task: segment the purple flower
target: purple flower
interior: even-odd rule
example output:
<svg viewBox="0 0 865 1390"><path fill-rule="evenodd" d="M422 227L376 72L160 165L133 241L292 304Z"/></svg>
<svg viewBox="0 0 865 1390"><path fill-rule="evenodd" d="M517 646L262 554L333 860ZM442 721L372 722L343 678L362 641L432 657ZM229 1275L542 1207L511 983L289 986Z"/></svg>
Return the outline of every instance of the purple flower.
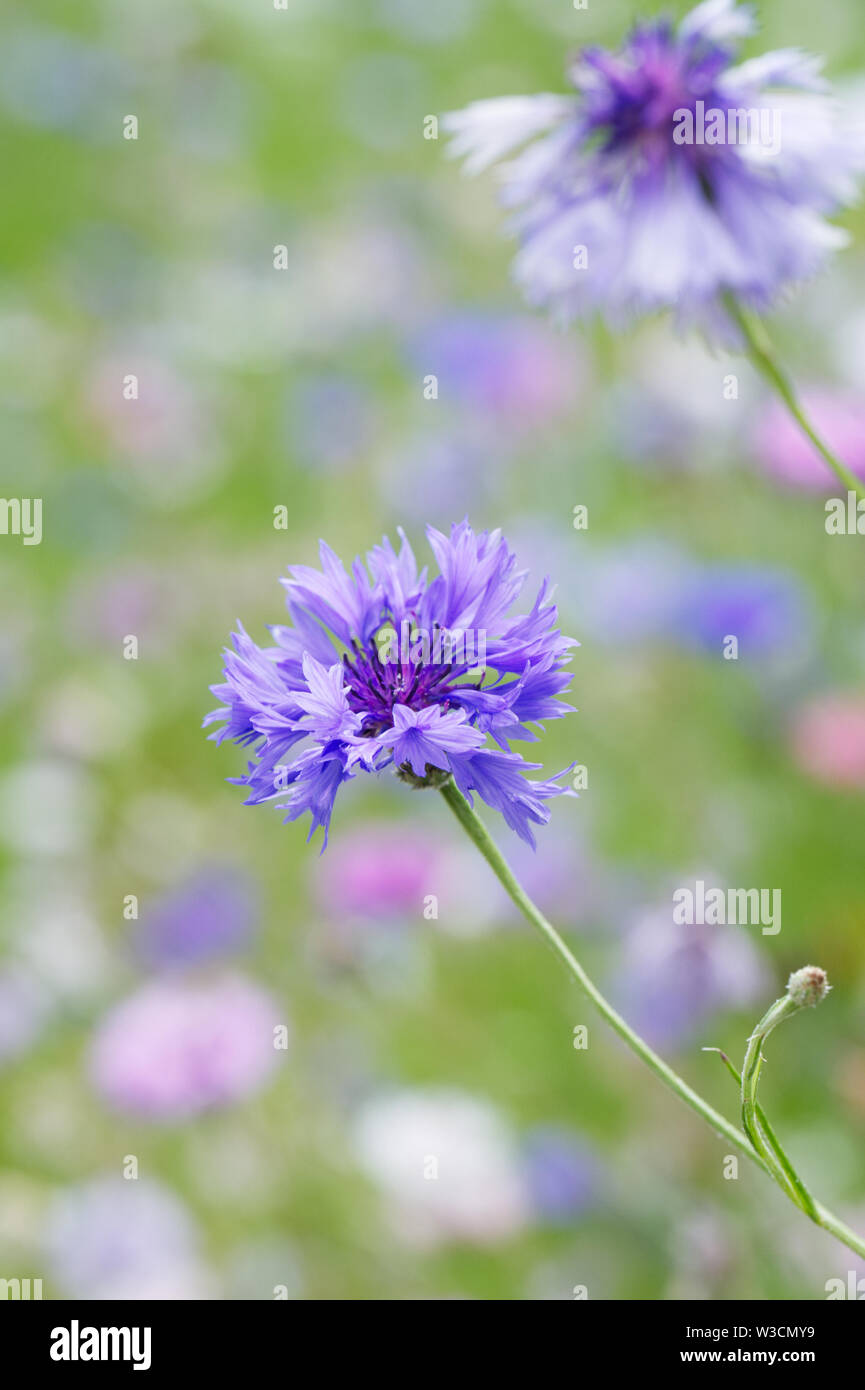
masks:
<svg viewBox="0 0 865 1390"><path fill-rule="evenodd" d="M778 653L794 653L803 648L811 629L811 614L806 595L796 577L783 571L768 568L721 565L697 571L675 617L674 629L684 642L710 652L719 653L728 635L736 636L743 654L755 657L768 657Z"/></svg>
<svg viewBox="0 0 865 1390"><path fill-rule="evenodd" d="M551 306L563 320L601 312L614 322L671 307L682 324L696 323L720 337L735 338L720 297L727 291L763 312L788 285L813 274L846 237L823 218L854 198L862 143L836 119L819 77L819 63L795 49L775 51L732 67L739 41L755 30L753 11L730 0L705 0L675 28L666 18L638 24L617 53L585 48L569 71L576 96L541 95L478 101L446 118L455 154L466 156L467 172L477 173L525 145L502 169L505 204L518 210L515 225L522 242L514 274L531 302Z"/></svg>
<svg viewBox="0 0 865 1390"><path fill-rule="evenodd" d="M203 867L146 909L140 922L137 944L140 955L150 963L163 965L198 963L242 949L250 937L258 915L258 901L253 882L237 869L213 863Z"/></svg>
<svg viewBox="0 0 865 1390"><path fill-rule="evenodd" d="M747 1008L759 1000L767 987L765 966L754 944L740 929L675 924L671 910L659 909L640 918L626 936L616 992L629 1019L654 1047L676 1046L693 1037L703 1022L714 1012L728 1008Z"/></svg>
<svg viewBox="0 0 865 1390"><path fill-rule="evenodd" d="M290 821L310 812L310 835L321 825L326 841L335 798L342 784L362 772L377 773L392 765L413 786L439 786L450 774L470 802L475 791L533 846L532 826L549 820L548 799L570 792L553 781L530 781L524 774L538 767L510 749L512 740L536 741L532 727L572 709L559 699L571 680L563 668L575 643L556 628L557 611L545 579L529 613L510 615L526 577L499 531L476 534L465 520L447 536L430 527L426 531L441 573L431 581L418 564L403 533L398 553L387 538L347 572L336 555L321 542L321 570L293 565L285 584L292 626L270 628L276 645L262 650L241 628L225 658L225 683L211 688L226 706L207 715L205 725L220 721L216 741L229 737L255 751L246 775L235 780L248 788L247 805L289 794L277 803Z"/></svg>
<svg viewBox="0 0 865 1390"><path fill-rule="evenodd" d="M586 373L584 364L575 356L573 344L532 317L515 317L488 312L450 314L433 322L412 344L412 358L419 372L435 372L442 400L452 400L476 413L482 421L499 425L502 436L531 433L552 419L574 409L580 397Z"/></svg>
<svg viewBox="0 0 865 1390"><path fill-rule="evenodd" d="M202 982L157 979L114 1008L98 1028L91 1046L90 1073L97 1090L115 1107L153 1121L180 1121L212 1108L234 1102L259 1090L280 1057L274 1045L274 1029L284 1022L278 1008L265 992L238 975Z"/></svg>
<svg viewBox="0 0 865 1390"><path fill-rule="evenodd" d="M285 416L291 444L301 464L335 472L350 465L368 445L374 430L372 404L361 385L345 377L333 375L312 378L301 383L286 403Z"/></svg>
<svg viewBox="0 0 865 1390"><path fill-rule="evenodd" d="M542 1126L530 1131L525 1140L526 1178L532 1205L541 1217L553 1224L564 1223L592 1206L596 1198L599 1185L599 1171L597 1162L584 1144L569 1130L555 1126Z"/></svg>

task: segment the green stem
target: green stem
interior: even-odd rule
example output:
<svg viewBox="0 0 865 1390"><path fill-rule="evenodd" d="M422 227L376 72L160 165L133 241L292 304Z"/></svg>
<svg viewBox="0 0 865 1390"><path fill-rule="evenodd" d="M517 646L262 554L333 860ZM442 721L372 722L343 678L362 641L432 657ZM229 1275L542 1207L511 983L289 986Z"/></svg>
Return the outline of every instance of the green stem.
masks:
<svg viewBox="0 0 865 1390"><path fill-rule="evenodd" d="M756 1113L756 1092L762 1061L761 1045L765 1034L761 1034L758 1029L749 1039L742 1072L741 1087L742 1120L744 1129L757 1152L773 1170L773 1174L777 1177L768 1147L762 1135Z"/></svg>
<svg viewBox="0 0 865 1390"><path fill-rule="evenodd" d="M758 1132L762 1132L780 1172L775 1174L779 1183L802 1209L812 1220L817 1221L816 1205L803 1181L796 1172L789 1158L784 1150L755 1094L754 1101L754 1110ZM706 1047L705 1051L716 1051L735 1080L741 1092L743 1085L742 1078L727 1055L719 1049Z"/></svg>
<svg viewBox="0 0 865 1390"><path fill-rule="evenodd" d="M693 1090L624 1020L600 992L557 931L527 895L484 825L450 778L441 789L442 794L459 822L488 863L511 899L530 923L543 936L606 1021L624 1042L666 1086L733 1146L771 1176L775 1176L772 1168L755 1150L745 1135ZM815 1204L816 1220L820 1225L861 1256L865 1256L865 1241L821 1205Z"/></svg>
<svg viewBox="0 0 865 1390"><path fill-rule="evenodd" d="M776 1180L780 1180L777 1162L761 1130L757 1107L757 1089L763 1060L762 1049L763 1044L773 1028L785 1018L798 1010L790 996L786 995L772 1005L749 1038L741 1076L741 1095L743 1127L760 1155L773 1170ZM808 1215L815 1220L816 1214L811 1198ZM794 1185L795 1200L800 1201ZM783 1165L781 1165L781 1175L786 1176Z"/></svg>
<svg viewBox="0 0 865 1390"><path fill-rule="evenodd" d="M775 359L769 338L761 322L751 317L732 294L726 294L724 300L727 310L743 336L748 356L755 367L778 395L798 426L847 490L854 492L859 499L865 499L865 486L830 449L818 434L805 413L791 381Z"/></svg>

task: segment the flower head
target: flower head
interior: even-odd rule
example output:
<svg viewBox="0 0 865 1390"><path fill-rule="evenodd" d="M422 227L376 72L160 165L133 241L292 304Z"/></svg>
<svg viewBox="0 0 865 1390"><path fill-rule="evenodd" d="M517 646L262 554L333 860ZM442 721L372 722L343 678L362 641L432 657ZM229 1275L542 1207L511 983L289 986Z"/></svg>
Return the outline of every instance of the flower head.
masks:
<svg viewBox="0 0 865 1390"><path fill-rule="evenodd" d="M823 219L855 196L862 144L842 127L819 79L819 63L793 48L775 52L732 66L738 42L756 27L752 10L731 0L705 0L676 27L665 18L638 24L617 53L585 48L569 71L576 96L539 95L478 101L446 118L455 154L466 156L466 170L476 173L526 145L502 170L504 202L519 211L515 223L523 244L515 262L515 276L532 302L552 307L565 320L602 311L612 322L670 307L682 324L696 323L722 337L733 338L721 298L728 291L759 312L765 310L786 286L811 275L846 237Z"/></svg>
<svg viewBox="0 0 865 1390"><path fill-rule="evenodd" d="M790 974L786 993L798 1007L814 1007L825 998L830 988L825 971L818 967L810 965Z"/></svg>
<svg viewBox="0 0 865 1390"><path fill-rule="evenodd" d="M260 649L241 628L225 656L225 683L211 688L225 704L205 719L222 725L211 737L232 739L253 749L256 756L238 782L248 788L248 805L275 798L289 821L311 813L310 835L321 825L326 840L335 798L344 781L391 766L412 786L438 786L451 776L470 802L475 791L523 838L533 845L531 825L548 821L547 799L567 792L554 781L530 781L524 774L538 767L510 749L512 740L535 741L531 726L571 710L559 698L571 680L564 668L574 641L561 635L548 581L544 582L529 613L510 615L526 577L499 531L476 534L466 520L452 527L449 537L430 527L427 532L440 572L433 580L420 569L404 534L397 552L387 538L347 572L335 554L321 542L321 570L293 565L285 585L292 626L271 628L275 646Z"/></svg>

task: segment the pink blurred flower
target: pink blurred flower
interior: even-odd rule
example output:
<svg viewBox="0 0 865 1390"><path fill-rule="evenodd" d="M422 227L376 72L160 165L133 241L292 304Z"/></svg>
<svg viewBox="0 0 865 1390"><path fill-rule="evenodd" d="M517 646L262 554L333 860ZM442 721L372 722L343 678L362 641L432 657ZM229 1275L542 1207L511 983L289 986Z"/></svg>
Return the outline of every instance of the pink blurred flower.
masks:
<svg viewBox="0 0 865 1390"><path fill-rule="evenodd" d="M355 831L333 846L327 863L318 860L313 871L316 875L315 891L321 906L334 917L421 920L425 895L438 892L443 876L443 850L432 841L429 834L421 834L389 823L379 828Z"/></svg>
<svg viewBox="0 0 865 1390"><path fill-rule="evenodd" d="M461 937L480 936L511 915L511 904L470 845L454 842L429 825L418 832L393 819L346 832L331 849L327 860L316 860L311 867L313 891L322 913L314 939L334 963L355 965L367 958L380 967L383 949L390 958L402 960L399 970L406 971L401 945L431 931L442 931Z"/></svg>
<svg viewBox="0 0 865 1390"><path fill-rule="evenodd" d="M229 1104L259 1090L282 1055L274 1046L274 1027L284 1022L280 1009L262 989L238 975L228 975L205 981L155 980L115 1007L98 1028L91 1046L90 1071L95 1087L111 1105L151 1121L181 1120L213 1107Z"/></svg>
<svg viewBox="0 0 865 1390"><path fill-rule="evenodd" d="M838 486L833 474L779 402L773 400L766 408L757 424L754 436L754 451L768 472L781 481L793 486L830 492ZM836 454L857 475L865 478L865 407L858 400L840 392L815 388L805 393L804 406L816 428Z"/></svg>
<svg viewBox="0 0 865 1390"><path fill-rule="evenodd" d="M104 433L115 456L117 473L155 505L175 506L206 496L222 477L227 465L227 454L215 421L216 403L157 358L136 353L131 364L118 355L102 361L93 368L88 393L89 414ZM129 375L137 377L139 395L128 400L124 395L124 385Z"/></svg>
<svg viewBox="0 0 865 1390"><path fill-rule="evenodd" d="M183 586L176 575L134 562L129 562L101 568L72 582L67 591L64 622L73 640L91 645L119 644L126 635L133 634L152 652L160 654L171 646L176 637L179 622L183 622L187 612Z"/></svg>
<svg viewBox="0 0 865 1390"><path fill-rule="evenodd" d="M865 699L857 696L826 695L813 700L798 711L791 726L790 739L793 758L801 770L818 781L837 788L865 788Z"/></svg>

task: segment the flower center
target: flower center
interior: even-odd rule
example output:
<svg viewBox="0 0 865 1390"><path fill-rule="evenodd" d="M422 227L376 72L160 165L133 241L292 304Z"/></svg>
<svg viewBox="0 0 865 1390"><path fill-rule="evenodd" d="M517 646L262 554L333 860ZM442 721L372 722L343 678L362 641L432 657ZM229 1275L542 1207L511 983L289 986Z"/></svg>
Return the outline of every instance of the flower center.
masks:
<svg viewBox="0 0 865 1390"><path fill-rule="evenodd" d="M664 25L655 30L643 32L625 55L591 51L587 56L588 67L594 71L594 82L590 84L587 101L590 124L598 133L608 151L636 147L649 157L670 153L675 112L686 109L693 110L698 99L711 103L716 78L726 62L726 54L716 47L697 53L678 46Z"/></svg>
<svg viewBox="0 0 865 1390"><path fill-rule="evenodd" d="M399 703L418 711L434 703L442 704L446 709L449 692L448 679L454 670L451 663L439 664L405 660L382 660L377 648L372 644L365 648L355 641L353 655L343 655L344 678L349 688L348 702L351 709L364 717L362 733L371 737L392 725L392 708Z"/></svg>

